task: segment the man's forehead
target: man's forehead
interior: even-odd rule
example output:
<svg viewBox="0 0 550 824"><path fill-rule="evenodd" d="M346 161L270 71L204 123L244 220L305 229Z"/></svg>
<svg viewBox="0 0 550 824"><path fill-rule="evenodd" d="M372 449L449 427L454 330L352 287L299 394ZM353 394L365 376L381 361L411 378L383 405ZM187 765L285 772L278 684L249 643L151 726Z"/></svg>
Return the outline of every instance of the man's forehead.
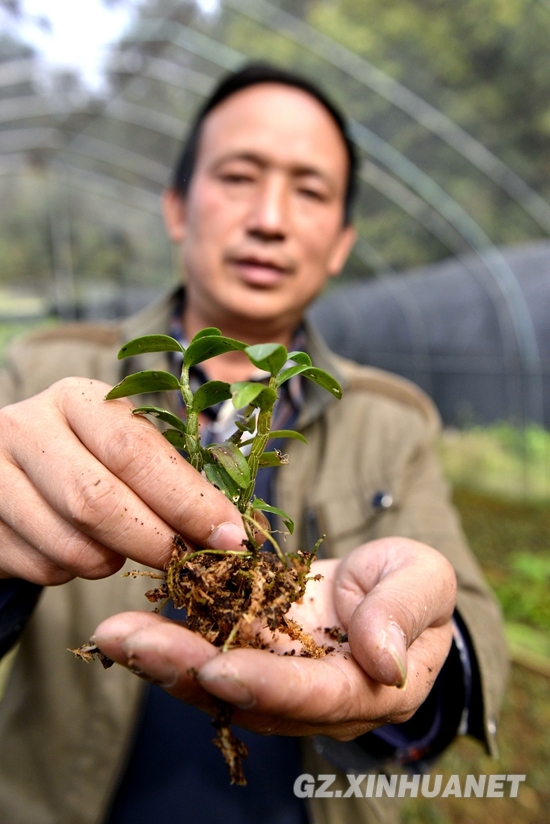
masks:
<svg viewBox="0 0 550 824"><path fill-rule="evenodd" d="M342 135L331 115L320 101L301 89L274 83L262 83L240 90L225 100L207 115L202 126L198 162L216 162L226 156L248 155L287 162L293 165L313 167L318 165L325 169L332 169L337 176L347 173L347 153Z"/></svg>

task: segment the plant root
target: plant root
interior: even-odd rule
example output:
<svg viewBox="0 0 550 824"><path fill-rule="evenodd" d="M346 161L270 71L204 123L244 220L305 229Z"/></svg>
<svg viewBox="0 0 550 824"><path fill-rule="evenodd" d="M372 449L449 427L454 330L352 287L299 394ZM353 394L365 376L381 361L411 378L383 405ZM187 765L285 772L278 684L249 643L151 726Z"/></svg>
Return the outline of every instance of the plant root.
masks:
<svg viewBox="0 0 550 824"><path fill-rule="evenodd" d="M240 786L246 786L247 782L244 773L242 763L242 759L248 757L248 749L245 744L233 735L230 725L233 711L231 705L223 701L219 701L219 707L212 723L217 732L213 742L220 750L228 767L229 771L231 784L236 784Z"/></svg>
<svg viewBox="0 0 550 824"><path fill-rule="evenodd" d="M68 648L68 651L73 653L78 658L88 663L96 658L101 662L102 666L106 669L110 668L115 662L103 653L91 640L88 644L85 644L80 647L73 649Z"/></svg>
<svg viewBox="0 0 550 824"><path fill-rule="evenodd" d="M243 551L228 552L201 548L179 535L174 535L172 555L164 573L135 570L124 573L125 577L146 576L163 582L146 593L147 600L157 604L157 612L171 599L175 608L185 610L185 626L225 652L234 648L268 649L269 643L265 630L273 637L281 633L300 644L300 652L294 648L282 654L319 658L334 650L335 646L321 645L295 621L286 616L293 603L301 602L309 580L318 580L323 576L310 574L310 566L315 554L299 552L281 557L274 552L261 550L250 541L244 542ZM214 742L227 763L232 784L246 785L242 761L248 754L245 744L234 736L230 727L233 709L229 703L218 701L219 708L212 722L217 732ZM106 668L114 663L91 642L70 652L88 662L96 656ZM337 627L324 630L330 639L340 643L341 631Z"/></svg>

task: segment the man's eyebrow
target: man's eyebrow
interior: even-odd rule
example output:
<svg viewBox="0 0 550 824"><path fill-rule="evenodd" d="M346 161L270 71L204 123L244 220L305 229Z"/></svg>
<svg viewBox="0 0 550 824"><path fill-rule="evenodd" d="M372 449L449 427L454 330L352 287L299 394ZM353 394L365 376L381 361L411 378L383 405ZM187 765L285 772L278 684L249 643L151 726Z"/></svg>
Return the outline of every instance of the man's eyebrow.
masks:
<svg viewBox="0 0 550 824"><path fill-rule="evenodd" d="M260 154L249 151L229 151L216 159L213 165L214 169L228 162L235 161L243 161L252 163L263 168L268 166L269 164L268 160Z"/></svg>
<svg viewBox="0 0 550 824"><path fill-rule="evenodd" d="M249 162L261 168L267 168L271 163L268 159L259 153L248 151L235 151L226 153L217 159L214 164L214 168L218 168L227 162L236 161L242 161ZM312 176L316 177L324 182L328 185L332 184L331 177L318 167L305 164L291 165L290 170L293 176L300 177Z"/></svg>

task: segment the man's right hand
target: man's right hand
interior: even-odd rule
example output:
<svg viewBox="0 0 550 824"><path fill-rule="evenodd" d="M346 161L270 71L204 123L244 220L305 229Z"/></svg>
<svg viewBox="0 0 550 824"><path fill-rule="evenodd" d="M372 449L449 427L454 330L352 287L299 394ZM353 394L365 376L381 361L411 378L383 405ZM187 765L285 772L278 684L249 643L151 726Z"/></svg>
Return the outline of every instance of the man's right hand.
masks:
<svg viewBox="0 0 550 824"><path fill-rule="evenodd" d="M110 387L104 383L82 378L67 378L56 383L41 394L0 410L0 578L16 577L44 585L59 585L77 576L90 579L106 577L119 570L127 558L161 570L170 558L175 531L203 546L222 549L238 549L245 536L239 511L185 461L146 418L131 415L132 404L127 400L103 401Z"/></svg>

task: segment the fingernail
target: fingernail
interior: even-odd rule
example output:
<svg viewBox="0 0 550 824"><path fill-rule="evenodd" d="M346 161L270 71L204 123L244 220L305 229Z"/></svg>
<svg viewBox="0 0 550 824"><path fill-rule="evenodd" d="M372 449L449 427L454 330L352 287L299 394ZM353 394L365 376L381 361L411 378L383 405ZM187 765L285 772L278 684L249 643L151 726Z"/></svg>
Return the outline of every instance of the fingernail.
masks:
<svg viewBox="0 0 550 824"><path fill-rule="evenodd" d="M395 623L389 623L387 634L386 650L390 654L396 665L399 675L399 679L396 683L397 688L402 688L405 686L407 674L407 654L406 639L404 634L400 627Z"/></svg>
<svg viewBox="0 0 550 824"><path fill-rule="evenodd" d="M168 689L174 686L177 680L178 675L175 669L155 648L148 645L129 642L131 643L123 643L122 647L127 657L127 665L130 671L148 681L155 684L164 689ZM143 662L146 657L146 664Z"/></svg>
<svg viewBox="0 0 550 824"><path fill-rule="evenodd" d="M241 709L250 709L255 706L256 700L250 691L243 683L233 676L225 675L215 675L203 674L199 672L197 675L197 679L209 692Z"/></svg>
<svg viewBox="0 0 550 824"><path fill-rule="evenodd" d="M207 542L207 546L214 549L227 550L236 550L243 549L243 542L247 540L247 537L243 527L231 522L225 522L214 528L209 537Z"/></svg>

